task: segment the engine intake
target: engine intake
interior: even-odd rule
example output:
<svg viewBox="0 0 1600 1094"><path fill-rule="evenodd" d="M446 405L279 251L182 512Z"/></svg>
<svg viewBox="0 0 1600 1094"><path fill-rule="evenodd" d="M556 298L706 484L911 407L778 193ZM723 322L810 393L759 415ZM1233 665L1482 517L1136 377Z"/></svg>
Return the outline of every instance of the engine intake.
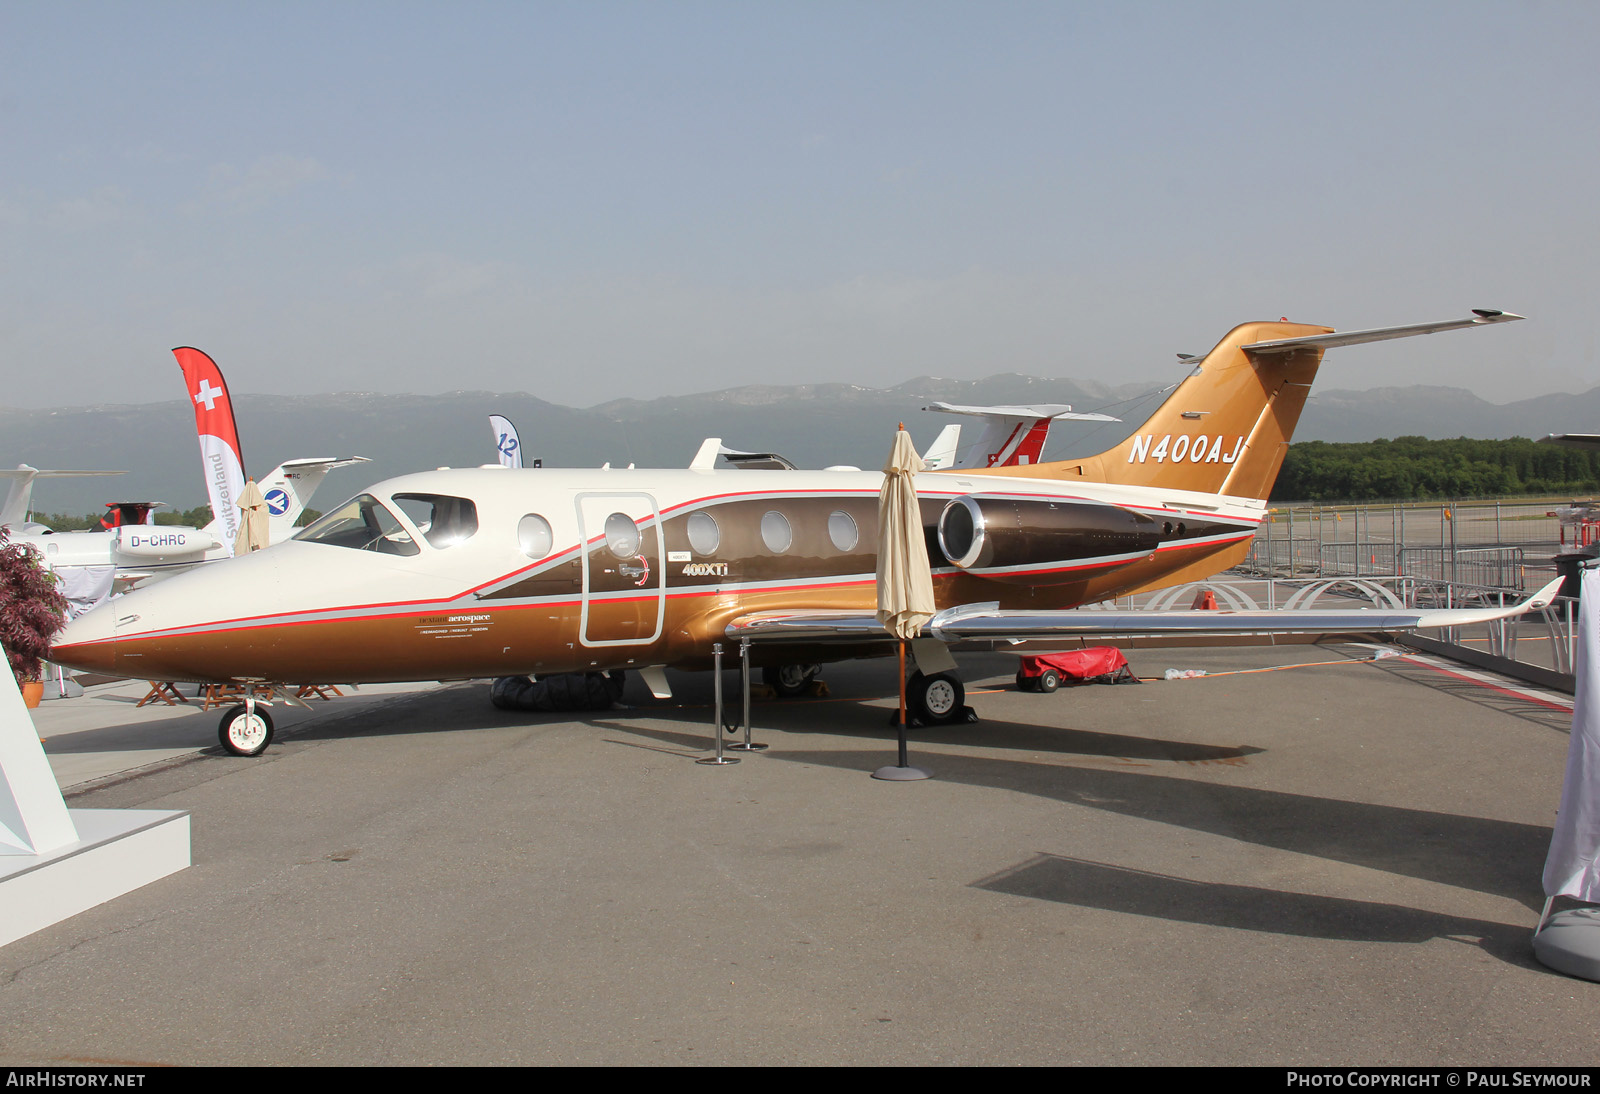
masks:
<svg viewBox="0 0 1600 1094"><path fill-rule="evenodd" d="M1152 518L1122 507L1102 503L991 498L966 495L950 501L939 518L938 533L940 547L954 565L988 579L1023 585L1065 584L1082 578L1087 569L1108 569L1130 564L1153 551L1162 538L1161 526Z"/></svg>
<svg viewBox="0 0 1600 1094"><path fill-rule="evenodd" d="M191 527L151 525L130 525L118 527L114 553L120 559L152 561L168 561L203 557L206 551L218 546L218 542L209 534Z"/></svg>

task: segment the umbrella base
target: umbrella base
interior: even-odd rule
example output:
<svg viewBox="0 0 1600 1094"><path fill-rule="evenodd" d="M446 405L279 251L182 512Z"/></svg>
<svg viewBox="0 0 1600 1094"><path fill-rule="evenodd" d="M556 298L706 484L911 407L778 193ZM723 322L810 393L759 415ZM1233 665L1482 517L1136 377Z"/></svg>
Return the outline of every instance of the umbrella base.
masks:
<svg viewBox="0 0 1600 1094"><path fill-rule="evenodd" d="M883 766L872 773L871 778L887 781L918 781L931 778L931 773L923 769L912 766L903 767L893 766Z"/></svg>
<svg viewBox="0 0 1600 1094"><path fill-rule="evenodd" d="M1533 939L1533 955L1542 964L1558 972L1592 981L1600 981L1600 907L1585 907L1565 911L1550 917L1543 928Z"/></svg>

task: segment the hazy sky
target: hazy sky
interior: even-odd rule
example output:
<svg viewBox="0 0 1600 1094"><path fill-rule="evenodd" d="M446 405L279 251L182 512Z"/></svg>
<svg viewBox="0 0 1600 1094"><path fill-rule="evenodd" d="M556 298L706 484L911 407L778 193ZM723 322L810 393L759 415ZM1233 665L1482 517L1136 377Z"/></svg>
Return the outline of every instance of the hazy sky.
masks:
<svg viewBox="0 0 1600 1094"><path fill-rule="evenodd" d="M1321 386L1460 385L1496 401L1600 384L1595 317L1600 280L1600 3L946 3L918 2L90 3L0 2L0 404L28 407L180 398L174 344L206 348L240 392L523 390L570 405L761 383L853 382L884 387L924 374L970 378L1008 371L1120 381L1178 377L1174 352L1203 352L1240 320L1286 316L1342 329L1453 317L1479 306L1521 311L1528 323L1332 352Z"/></svg>

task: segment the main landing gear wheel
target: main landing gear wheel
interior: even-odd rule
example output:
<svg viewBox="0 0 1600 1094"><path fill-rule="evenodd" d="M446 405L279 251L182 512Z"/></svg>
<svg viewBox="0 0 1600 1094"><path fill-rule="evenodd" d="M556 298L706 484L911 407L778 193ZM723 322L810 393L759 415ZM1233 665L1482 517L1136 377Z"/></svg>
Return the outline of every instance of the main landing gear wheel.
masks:
<svg viewBox="0 0 1600 1094"><path fill-rule="evenodd" d="M231 708L224 714L219 725L219 739L223 748L233 755L248 757L260 755L271 743L274 727L270 714L258 707L253 714L242 704Z"/></svg>
<svg viewBox="0 0 1600 1094"><path fill-rule="evenodd" d="M964 686L958 677L951 673L940 673L929 676L917 671L907 681L906 689L908 709L912 716L926 724L937 724L960 720L964 715Z"/></svg>
<svg viewBox="0 0 1600 1094"><path fill-rule="evenodd" d="M820 665L791 663L775 667L768 667L761 669L763 682L774 689L780 697L795 697L805 693L814 679L821 673Z"/></svg>

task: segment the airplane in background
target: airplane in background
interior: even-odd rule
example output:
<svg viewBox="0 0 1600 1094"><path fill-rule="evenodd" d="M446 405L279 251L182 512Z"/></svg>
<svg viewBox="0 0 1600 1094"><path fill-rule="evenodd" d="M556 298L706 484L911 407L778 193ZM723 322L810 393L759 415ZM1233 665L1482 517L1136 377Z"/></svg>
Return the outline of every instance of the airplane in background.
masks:
<svg viewBox="0 0 1600 1094"><path fill-rule="evenodd" d="M158 580L206 562L232 557L240 523L239 500L246 482L228 386L213 359L191 346L173 349L194 406L203 473L214 517L205 528L153 524L153 510L163 502L108 502L109 513L101 522L103 530L59 533L26 520L36 478L121 472L43 471L23 465L14 472L0 472L13 480L0 520L13 528L12 540L35 547L61 579L76 613L140 584ZM276 468L260 484L268 514L268 545L287 539L321 481L332 468L368 461L363 457L322 457L287 461Z"/></svg>
<svg viewBox="0 0 1600 1094"><path fill-rule="evenodd" d="M373 486L278 547L134 592L69 624L51 658L70 667L148 679L275 684L500 678L637 669L656 695L667 693L663 667L709 669L713 643L751 642L751 663L784 672L831 660L892 653L897 643L875 620L879 472L719 469L711 465L721 444L706 442L712 458L685 469L449 469L403 476ZM1132 436L1096 455L1041 463L942 469L915 479L938 612L912 646L911 706L928 723L959 716L964 696L949 646L1152 634L1371 633L1476 623L1545 606L1560 582L1509 608L1479 611L1414 609L1288 612L1075 612L1082 605L1203 579L1245 558L1323 353L1330 348L1509 322L1521 316L1477 310L1467 319L1347 332L1289 321L1244 323L1230 331ZM253 756L272 740L271 716L250 700L224 714L218 736L229 751Z"/></svg>
<svg viewBox="0 0 1600 1094"><path fill-rule="evenodd" d="M1543 443L1557 446L1590 451L1600 448L1600 435L1594 434L1574 434L1550 434L1538 439L1538 443Z"/></svg>
<svg viewBox="0 0 1600 1094"><path fill-rule="evenodd" d="M926 470L961 469L972 467L1022 466L1038 463L1053 421L1066 419L1101 422L1121 421L1105 414L1073 413L1070 404L971 406L934 402L922 410L981 417L985 423L977 441L961 446L962 427L957 423L946 426L922 455ZM720 455L731 467L766 470L797 470L796 465L778 453L738 450L723 445L720 438L707 438L690 464L691 468L713 469ZM859 466L837 465L825 469L859 471Z"/></svg>
<svg viewBox="0 0 1600 1094"><path fill-rule="evenodd" d="M964 448L960 446L961 425L947 425L922 457L928 470L961 469L980 467L1026 466L1039 463L1052 422L1060 420L1115 422L1120 419L1097 413L1073 413L1070 404L1047 404L1016 406L969 406L935 402L921 409L928 411L982 417L985 425L977 441Z"/></svg>
<svg viewBox="0 0 1600 1094"><path fill-rule="evenodd" d="M52 530L46 525L30 520L32 493L36 480L46 478L126 475L125 471L77 470L42 470L22 463L15 470L0 470L0 477L11 480L6 499L0 506L0 528L7 528L13 536L34 533L48 533Z"/></svg>
<svg viewBox="0 0 1600 1094"><path fill-rule="evenodd" d="M150 581L160 580L199 564L232 556L232 541L226 540L220 519L216 518L203 528L135 522L100 531L53 532L36 523L23 525L31 530L12 534L13 542L27 543L39 550L52 569L115 567L116 590L124 591ZM267 500L271 544L291 538L296 523L326 474L334 468L368 461L363 457L319 457L285 461L258 484ZM117 508L151 509L165 503L112 503Z"/></svg>

